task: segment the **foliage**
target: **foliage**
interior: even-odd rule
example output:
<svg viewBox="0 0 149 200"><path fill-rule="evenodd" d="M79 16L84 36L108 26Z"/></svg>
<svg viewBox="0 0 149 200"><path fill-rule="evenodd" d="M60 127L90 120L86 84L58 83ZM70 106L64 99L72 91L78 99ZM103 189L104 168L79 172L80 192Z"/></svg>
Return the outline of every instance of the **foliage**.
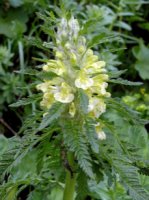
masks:
<svg viewBox="0 0 149 200"><path fill-rule="evenodd" d="M139 44L139 46L133 48L133 51L134 55L137 59L137 61L135 65L136 70L138 71L140 76L141 76L141 78L145 80L145 79L149 79L149 70L148 65L149 59L148 61L149 55L149 48L148 48L144 45L142 39Z"/></svg>

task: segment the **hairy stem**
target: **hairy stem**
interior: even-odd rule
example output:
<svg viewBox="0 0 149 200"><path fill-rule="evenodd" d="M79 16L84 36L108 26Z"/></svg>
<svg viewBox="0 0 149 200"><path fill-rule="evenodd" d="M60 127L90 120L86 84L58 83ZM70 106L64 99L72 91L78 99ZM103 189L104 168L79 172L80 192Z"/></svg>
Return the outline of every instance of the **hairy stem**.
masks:
<svg viewBox="0 0 149 200"><path fill-rule="evenodd" d="M66 177L65 188L64 193L63 200L74 200L75 187L76 183L76 173L74 173L74 157L73 153L68 153L68 165L69 165L66 171Z"/></svg>

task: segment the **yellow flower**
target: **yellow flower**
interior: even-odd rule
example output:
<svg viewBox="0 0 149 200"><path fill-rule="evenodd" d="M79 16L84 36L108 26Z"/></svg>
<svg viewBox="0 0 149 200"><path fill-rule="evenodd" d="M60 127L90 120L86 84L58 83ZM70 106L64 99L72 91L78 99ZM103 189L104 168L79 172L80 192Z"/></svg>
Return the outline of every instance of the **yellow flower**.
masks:
<svg viewBox="0 0 149 200"><path fill-rule="evenodd" d="M86 65L84 66L89 65L90 65L98 61L98 56L97 55L93 55L93 51L89 49L89 51L88 49L85 55L85 60L84 58L85 62L84 64Z"/></svg>
<svg viewBox="0 0 149 200"><path fill-rule="evenodd" d="M87 64L84 68L84 69L88 74L101 73L106 72L106 69L102 68L105 67L105 62L103 61L99 61L92 64L88 64L87 62Z"/></svg>
<svg viewBox="0 0 149 200"><path fill-rule="evenodd" d="M76 112L75 104L72 102L69 107L69 114L72 116L70 117L74 117L74 116Z"/></svg>
<svg viewBox="0 0 149 200"><path fill-rule="evenodd" d="M43 93L47 91L50 85L50 81L46 81L46 82L39 84L36 86L37 90L41 90Z"/></svg>
<svg viewBox="0 0 149 200"><path fill-rule="evenodd" d="M63 82L61 85L60 90L54 94L54 96L55 100L63 103L68 103L72 102L74 98L74 94L72 93L71 88L67 83Z"/></svg>
<svg viewBox="0 0 149 200"><path fill-rule="evenodd" d="M79 49L77 49L79 54L80 54L84 53L86 49L84 49L86 48L82 45L77 48Z"/></svg>
<svg viewBox="0 0 149 200"><path fill-rule="evenodd" d="M98 85L102 82L108 81L109 78L107 74L99 74L93 77L93 78L96 85Z"/></svg>
<svg viewBox="0 0 149 200"><path fill-rule="evenodd" d="M105 61L99 61L94 63L93 62L92 67L96 69L100 68L105 67L106 64Z"/></svg>
<svg viewBox="0 0 149 200"><path fill-rule="evenodd" d="M106 92L106 88L108 87L108 83L105 82L105 80L108 80L108 76L105 74L101 74L96 76L94 78L93 76L94 83L92 88L91 89L93 93L96 93L100 95L101 97L101 95L106 96L108 97L109 95L110 94Z"/></svg>
<svg viewBox="0 0 149 200"><path fill-rule="evenodd" d="M93 51L90 49L88 49L86 53L87 56L92 56L93 55Z"/></svg>
<svg viewBox="0 0 149 200"><path fill-rule="evenodd" d="M70 52L70 60L72 65L76 65L77 63L77 58L75 54L76 53Z"/></svg>
<svg viewBox="0 0 149 200"><path fill-rule="evenodd" d="M62 59L63 57L63 53L59 51L56 51L55 55L58 59Z"/></svg>
<svg viewBox="0 0 149 200"><path fill-rule="evenodd" d="M70 50L72 47L70 43L68 41L65 45L65 48L68 50Z"/></svg>
<svg viewBox="0 0 149 200"><path fill-rule="evenodd" d="M100 125L100 123L97 123L95 126L97 137L97 138L101 140L105 140L106 139L106 135L102 129Z"/></svg>
<svg viewBox="0 0 149 200"><path fill-rule="evenodd" d="M48 72L52 72L58 75L51 80L43 80L43 83L37 85L37 89L41 90L43 93L43 99L40 105L48 109L56 100L62 103L70 103L69 108L69 113L71 117L75 117L76 109L74 100L75 96L75 91L79 88L83 89L89 100L88 111L89 116L94 118L98 118L101 114L105 112L106 108L106 104L104 102L104 98L110 96L110 93L106 92L106 89L108 85L107 82L109 78L107 74L106 75L105 62L103 61L99 61L98 56L94 54L92 50L87 48L86 43L86 39L79 34L80 28L77 20L72 17L70 20L63 18L58 26L56 38L57 46L55 49L55 55L56 59L50 60L43 66L43 71ZM104 133L101 129L98 133L99 137L104 135Z"/></svg>
<svg viewBox="0 0 149 200"><path fill-rule="evenodd" d="M78 88L83 88L81 89L85 90L92 86L94 82L92 78L88 77L85 72L81 71L79 74L78 78L75 80L75 86Z"/></svg>
<svg viewBox="0 0 149 200"><path fill-rule="evenodd" d="M66 70L64 66L63 62L62 62L59 60L50 60L47 64L43 66L43 70L45 71L49 71L53 72L58 75L62 75Z"/></svg>
<svg viewBox="0 0 149 200"><path fill-rule="evenodd" d="M43 99L40 103L41 107L44 107L48 109L51 107L55 100L52 93L46 92L48 93L44 93L43 98Z"/></svg>
<svg viewBox="0 0 149 200"><path fill-rule="evenodd" d="M97 118L103 113L106 111L106 104L105 104L103 99L96 97L90 97L89 100L88 111L91 115L92 116Z"/></svg>

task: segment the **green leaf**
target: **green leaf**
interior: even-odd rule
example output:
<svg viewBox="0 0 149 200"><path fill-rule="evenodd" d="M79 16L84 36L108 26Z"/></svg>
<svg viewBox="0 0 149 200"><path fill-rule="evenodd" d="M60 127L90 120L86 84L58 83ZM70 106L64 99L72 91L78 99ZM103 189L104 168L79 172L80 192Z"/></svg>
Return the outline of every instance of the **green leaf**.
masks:
<svg viewBox="0 0 149 200"><path fill-rule="evenodd" d="M1 135L0 136L0 156L2 154L7 150L8 146L8 140L5 136Z"/></svg>
<svg viewBox="0 0 149 200"><path fill-rule="evenodd" d="M132 12L120 12L116 15L121 16L134 16L134 13Z"/></svg>
<svg viewBox="0 0 149 200"><path fill-rule="evenodd" d="M127 194L127 192L123 186L116 180L113 181L108 179L108 178L105 174L104 176L104 180L103 180L98 183L96 181L92 180L88 181L89 188L91 192L92 196L98 199L107 200L132 200ZM111 181L114 183L110 185L109 182L109 181Z"/></svg>
<svg viewBox="0 0 149 200"><path fill-rule="evenodd" d="M115 71L112 71L108 72L108 74L110 77L111 78L116 78L120 76L126 72L127 70L128 69L124 70L121 70L117 71L119 70Z"/></svg>
<svg viewBox="0 0 149 200"><path fill-rule="evenodd" d="M6 151L4 152L3 153L0 158L0 178L2 181L2 179L5 175L11 168L12 163L14 162L14 158L19 148L20 144L20 139L17 137L13 137L8 140L8 145Z"/></svg>
<svg viewBox="0 0 149 200"><path fill-rule="evenodd" d="M37 70L33 69L25 69L27 70L23 70L15 71L16 73L28 75L35 76L42 80L45 79L46 80L50 80L58 76L57 74L53 72L49 72L41 71L41 72ZM46 62L49 60L44 60Z"/></svg>
<svg viewBox="0 0 149 200"><path fill-rule="evenodd" d="M4 199L5 200L16 200L17 187L10 187L7 191L7 193Z"/></svg>
<svg viewBox="0 0 149 200"><path fill-rule="evenodd" d="M125 4L133 4L131 5L136 4L140 5L143 4L148 4L148 2L144 0L125 0Z"/></svg>
<svg viewBox="0 0 149 200"><path fill-rule="evenodd" d="M106 99L106 102L108 107L113 109L117 111L119 115L125 117L123 118L127 120L125 121L128 121L134 124L144 124L148 123L148 121L140 118L139 113L133 110L122 102L121 103L120 99L116 98L108 98L110 99Z"/></svg>
<svg viewBox="0 0 149 200"><path fill-rule="evenodd" d="M142 82L134 82L122 79L123 78L119 78L117 79L110 79L109 82L119 84L133 86L139 86L143 84Z"/></svg>
<svg viewBox="0 0 149 200"><path fill-rule="evenodd" d="M83 131L82 123L81 125L80 122L80 121L69 120L67 119L63 119L61 124L62 128L63 135L64 139L64 144L68 147L70 151L74 152L75 155L77 160L80 167L90 178L94 178L94 175L92 170L91 159L88 149L88 144L87 146L85 138L82 133Z"/></svg>
<svg viewBox="0 0 149 200"><path fill-rule="evenodd" d="M133 48L133 53L137 60L137 62L135 64L135 68L139 73L140 77L144 80L148 80L147 79L149 80L149 49L148 47L144 45L143 41L141 40L139 44L139 46Z"/></svg>
<svg viewBox="0 0 149 200"><path fill-rule="evenodd" d="M101 34L94 36L91 41L88 42L88 48L90 48L100 43L102 41L100 40L106 37L106 34L105 33L101 33Z"/></svg>
<svg viewBox="0 0 149 200"><path fill-rule="evenodd" d="M66 107L66 105L59 102L57 102L52 105L52 106L49 110L47 114L43 117L42 122L41 122L39 127L38 130L39 131L40 131L52 123L54 120L59 118L64 111Z"/></svg>
<svg viewBox="0 0 149 200"><path fill-rule="evenodd" d="M119 36L117 35L113 35L115 34L107 36L105 33L101 33L100 35L97 35L93 37L90 41L89 43L88 41L87 47L90 48L91 48L99 44L106 43L107 42L111 42L111 40L115 40L116 38L119 39Z"/></svg>
<svg viewBox="0 0 149 200"><path fill-rule="evenodd" d="M88 97L81 88L80 90L79 88L78 93L78 95L79 107L81 111L85 114L88 113L88 102L89 104L88 100L89 102Z"/></svg>
<svg viewBox="0 0 149 200"><path fill-rule="evenodd" d="M123 145L123 149L127 149L131 155L133 157L130 159L135 161L133 162L137 162L140 167L140 165L146 166L147 164L145 160L147 160L149 157L149 144L148 135L146 130L144 127L144 125L138 125L136 122L135 125L132 125L128 119L126 122L126 118L118 113L116 110L117 109L110 109L110 112L107 112L106 115L106 120L105 124L106 128L108 128L110 132L121 140L122 140ZM110 123L107 122L108 120Z"/></svg>
<svg viewBox="0 0 149 200"><path fill-rule="evenodd" d="M149 31L149 23L148 22L142 23L142 21L139 25L139 27L140 27L148 31Z"/></svg>
<svg viewBox="0 0 149 200"><path fill-rule="evenodd" d="M15 103L9 105L9 107L17 107L27 105L37 101L41 99L41 94L35 94L27 98L22 98L24 99L19 100Z"/></svg>
<svg viewBox="0 0 149 200"><path fill-rule="evenodd" d="M114 160L113 158L113 166L120 175L122 180L125 184L129 191L129 195L135 200L147 200L149 196L149 193L144 190L140 184L138 172L138 169L132 165L131 164L131 160L130 162L125 160L125 161L119 158L115 158Z"/></svg>
<svg viewBox="0 0 149 200"><path fill-rule="evenodd" d="M131 31L131 26L125 22L121 21L117 21L119 22L115 23L115 26L122 28L128 31Z"/></svg>
<svg viewBox="0 0 149 200"><path fill-rule="evenodd" d="M11 168L11 172L13 175L12 180L19 180L24 179L28 177L36 177L37 173L37 161L36 163L37 158L38 150L33 149L32 151L28 151L30 152L24 156L17 164L17 166L14 166L12 170ZM25 164L27 163L31 163L29 165Z"/></svg>
<svg viewBox="0 0 149 200"><path fill-rule="evenodd" d="M86 198L89 193L87 182L88 178L85 173L81 170L80 171L78 174L77 179L77 190L76 188L77 192L77 195L75 199L76 200L82 200L86 199Z"/></svg>
<svg viewBox="0 0 149 200"><path fill-rule="evenodd" d="M85 130L85 133L89 143L90 143L91 148L95 153L99 153L99 145L96 132L94 122L91 118L89 119L90 118L86 119L84 126Z"/></svg>
<svg viewBox="0 0 149 200"><path fill-rule="evenodd" d="M56 77L58 77L58 75L56 73L52 72L42 72L44 71L37 73L36 76L41 79L44 80L42 79L49 80L50 80Z"/></svg>
<svg viewBox="0 0 149 200"><path fill-rule="evenodd" d="M37 48L45 50L46 52L50 52L51 50L48 49L48 48L44 46L42 40L36 37L28 37L26 36L25 38L29 45L36 46Z"/></svg>
<svg viewBox="0 0 149 200"><path fill-rule="evenodd" d="M1 15L0 20L0 34L3 34L8 37L12 38L16 38L18 39L22 34L22 33L26 31L26 23L28 19L28 13L26 10L25 12L23 8L19 8L21 9L12 9L12 10L10 9L8 13L7 11L7 15L4 19Z"/></svg>
<svg viewBox="0 0 149 200"><path fill-rule="evenodd" d="M64 192L62 188L63 187L57 186L55 186L52 190L50 195L49 196L48 195L49 199L53 200L51 199L56 200L62 200L63 198L63 192Z"/></svg>
<svg viewBox="0 0 149 200"><path fill-rule="evenodd" d="M34 69L30 69L32 68L28 69L16 71L13 71L16 73L26 75L33 75L34 76L38 73L40 72Z"/></svg>

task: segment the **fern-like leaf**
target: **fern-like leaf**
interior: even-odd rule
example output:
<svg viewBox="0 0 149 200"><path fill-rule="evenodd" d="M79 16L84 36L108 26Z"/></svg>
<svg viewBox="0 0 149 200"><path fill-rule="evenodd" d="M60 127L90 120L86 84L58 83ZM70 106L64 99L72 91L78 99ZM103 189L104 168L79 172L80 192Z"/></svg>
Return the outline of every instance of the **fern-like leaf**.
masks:
<svg viewBox="0 0 149 200"><path fill-rule="evenodd" d="M8 105L11 107L15 107L24 106L32 103L40 100L41 98L41 94L35 94L27 98L22 98L24 99L19 100L15 103Z"/></svg>
<svg viewBox="0 0 149 200"><path fill-rule="evenodd" d="M110 109L111 108L117 111L118 111L119 114L123 116L126 120L138 125L139 124L144 124L148 123L148 121L140 118L139 114L138 112L133 110L126 105L117 98L110 98L106 100L107 105Z"/></svg>
<svg viewBox="0 0 149 200"><path fill-rule="evenodd" d="M114 83L119 84L131 86L139 86L143 84L142 82L134 82L122 79L123 78L119 78L117 79L113 79L109 80L110 83Z"/></svg>
<svg viewBox="0 0 149 200"><path fill-rule="evenodd" d="M79 108L85 115L88 111L88 102L89 104L88 100L89 102L88 97L81 88L80 90L79 88L78 93L78 98L79 104Z"/></svg>
<svg viewBox="0 0 149 200"><path fill-rule="evenodd" d="M135 166L132 165L131 161L129 161L122 159L113 158L113 166L120 175L122 180L126 186L129 192L129 195L135 200L149 200L149 193L143 189L139 181L138 170Z"/></svg>
<svg viewBox="0 0 149 200"><path fill-rule="evenodd" d="M38 131L40 131L45 128L49 125L55 120L58 119L65 109L66 107L64 106L66 105L58 102L54 104L53 104L51 108L49 109L48 113L44 116L40 125L38 129Z"/></svg>
<svg viewBox="0 0 149 200"><path fill-rule="evenodd" d="M87 177L85 173L81 170L80 171L77 177L77 195L75 200L84 200L88 194L89 192L87 182Z"/></svg>
<svg viewBox="0 0 149 200"><path fill-rule="evenodd" d="M86 135L87 139L90 144L91 148L95 153L99 153L99 145L96 132L94 122L91 118L87 118L84 125Z"/></svg>
<svg viewBox="0 0 149 200"><path fill-rule="evenodd" d="M82 128L79 122L75 122L72 120L67 120L64 122L63 120L62 129L64 140L64 144L68 147L70 151L74 152L75 155L77 159L79 165L82 169L90 178L94 178L94 175L92 171L92 166L90 162L91 158L88 150L88 146L87 146L85 138L82 133L83 126Z"/></svg>

